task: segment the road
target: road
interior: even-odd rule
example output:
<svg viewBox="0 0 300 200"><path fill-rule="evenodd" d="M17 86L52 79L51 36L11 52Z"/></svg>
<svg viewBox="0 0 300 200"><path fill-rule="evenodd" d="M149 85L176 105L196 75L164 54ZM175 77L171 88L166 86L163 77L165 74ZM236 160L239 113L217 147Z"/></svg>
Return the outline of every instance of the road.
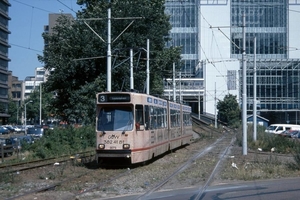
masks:
<svg viewBox="0 0 300 200"><path fill-rule="evenodd" d="M157 192L150 195L140 199L145 200L201 200L240 200L251 200L255 199L264 200L287 200L285 199L294 200L298 200L300 192L300 178L290 178L288 179L278 179L274 180L254 181L233 183L211 186L207 187L205 191L202 191L202 187L197 187L182 189L178 189L174 190ZM139 195L134 195L130 196L125 196L121 197L113 198L115 200L128 200L139 199Z"/></svg>

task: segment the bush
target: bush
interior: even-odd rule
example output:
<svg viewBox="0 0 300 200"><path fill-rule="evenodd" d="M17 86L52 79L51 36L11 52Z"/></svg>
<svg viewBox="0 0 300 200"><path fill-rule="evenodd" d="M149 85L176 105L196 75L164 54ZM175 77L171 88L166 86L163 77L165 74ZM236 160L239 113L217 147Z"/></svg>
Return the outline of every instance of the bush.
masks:
<svg viewBox="0 0 300 200"><path fill-rule="evenodd" d="M40 140L36 140L35 143L27 147L27 150L31 152L33 157L42 158L46 158L59 156L64 155L69 155L73 154L95 147L95 132L94 127L90 126L84 126L79 128L75 128L71 126L66 128L56 128L53 130L48 130L45 134Z"/></svg>
<svg viewBox="0 0 300 200"><path fill-rule="evenodd" d="M291 168L298 170L300 169L300 147L298 146L294 149L293 154L293 155L295 163L291 164L290 165Z"/></svg>

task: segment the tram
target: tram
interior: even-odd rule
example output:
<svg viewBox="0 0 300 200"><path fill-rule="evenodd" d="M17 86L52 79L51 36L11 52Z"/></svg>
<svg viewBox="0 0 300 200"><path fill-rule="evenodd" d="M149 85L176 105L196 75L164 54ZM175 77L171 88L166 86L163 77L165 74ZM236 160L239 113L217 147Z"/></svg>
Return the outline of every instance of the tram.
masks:
<svg viewBox="0 0 300 200"><path fill-rule="evenodd" d="M173 102L146 94L130 92L103 92L96 95L97 100L96 107L96 159L99 164L113 159L117 162L122 159L131 164L139 163L147 161L168 151L190 143L193 136L191 117L191 107Z"/></svg>

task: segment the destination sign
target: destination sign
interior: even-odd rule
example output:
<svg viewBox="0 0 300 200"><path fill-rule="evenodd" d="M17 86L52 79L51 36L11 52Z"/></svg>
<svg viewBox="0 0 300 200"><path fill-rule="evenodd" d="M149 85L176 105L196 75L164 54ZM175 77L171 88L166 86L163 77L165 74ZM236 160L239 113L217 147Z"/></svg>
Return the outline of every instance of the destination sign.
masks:
<svg viewBox="0 0 300 200"><path fill-rule="evenodd" d="M98 101L99 103L110 102L130 102L130 95L128 94L99 94L98 97Z"/></svg>

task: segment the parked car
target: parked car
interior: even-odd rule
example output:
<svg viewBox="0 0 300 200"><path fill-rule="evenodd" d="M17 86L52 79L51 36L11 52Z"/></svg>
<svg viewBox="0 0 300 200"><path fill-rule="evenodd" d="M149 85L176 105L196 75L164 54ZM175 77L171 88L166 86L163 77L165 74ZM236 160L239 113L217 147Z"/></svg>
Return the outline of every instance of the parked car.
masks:
<svg viewBox="0 0 300 200"><path fill-rule="evenodd" d="M24 143L29 144L35 143L34 142L34 138L30 135L23 135L25 136L21 136L11 137L12 141L12 142L14 149L20 149Z"/></svg>
<svg viewBox="0 0 300 200"><path fill-rule="evenodd" d="M21 133L22 132L22 128L19 126L13 126L13 127L15 131L15 133Z"/></svg>
<svg viewBox="0 0 300 200"><path fill-rule="evenodd" d="M40 139L44 134L44 129L41 127L29 127L27 130L27 135L31 135L34 139Z"/></svg>
<svg viewBox="0 0 300 200"><path fill-rule="evenodd" d="M2 144L4 149L4 156L13 155L14 151L13 145L12 143L12 139L10 138L0 138L0 144ZM0 147L0 153L1 152L1 148ZM0 154L1 157L1 153Z"/></svg>
<svg viewBox="0 0 300 200"><path fill-rule="evenodd" d="M23 125L19 125L21 126L18 126L21 130L22 133L25 133L25 126Z"/></svg>
<svg viewBox="0 0 300 200"><path fill-rule="evenodd" d="M54 129L55 125L53 124L49 124L49 129L52 130Z"/></svg>
<svg viewBox="0 0 300 200"><path fill-rule="evenodd" d="M12 126L8 125L4 125L5 128L8 129L9 133L14 133L15 131L15 130Z"/></svg>
<svg viewBox="0 0 300 200"><path fill-rule="evenodd" d="M290 137L293 138L300 138L300 131L293 131L293 133L291 133Z"/></svg>
<svg viewBox="0 0 300 200"><path fill-rule="evenodd" d="M279 134L282 136L287 137L291 137L293 135L298 133L300 131L298 130L286 130L288 131L283 131L283 132Z"/></svg>
<svg viewBox="0 0 300 200"><path fill-rule="evenodd" d="M9 130L6 128L2 126L0 126L0 135L5 134L9 134Z"/></svg>
<svg viewBox="0 0 300 200"><path fill-rule="evenodd" d="M12 143L12 142L11 138L3 138L5 137L2 138L1 136L0 140L0 144L9 145L13 144Z"/></svg>
<svg viewBox="0 0 300 200"><path fill-rule="evenodd" d="M292 130L300 130L300 125L290 124L272 124L264 131L267 133L279 134L285 131Z"/></svg>

